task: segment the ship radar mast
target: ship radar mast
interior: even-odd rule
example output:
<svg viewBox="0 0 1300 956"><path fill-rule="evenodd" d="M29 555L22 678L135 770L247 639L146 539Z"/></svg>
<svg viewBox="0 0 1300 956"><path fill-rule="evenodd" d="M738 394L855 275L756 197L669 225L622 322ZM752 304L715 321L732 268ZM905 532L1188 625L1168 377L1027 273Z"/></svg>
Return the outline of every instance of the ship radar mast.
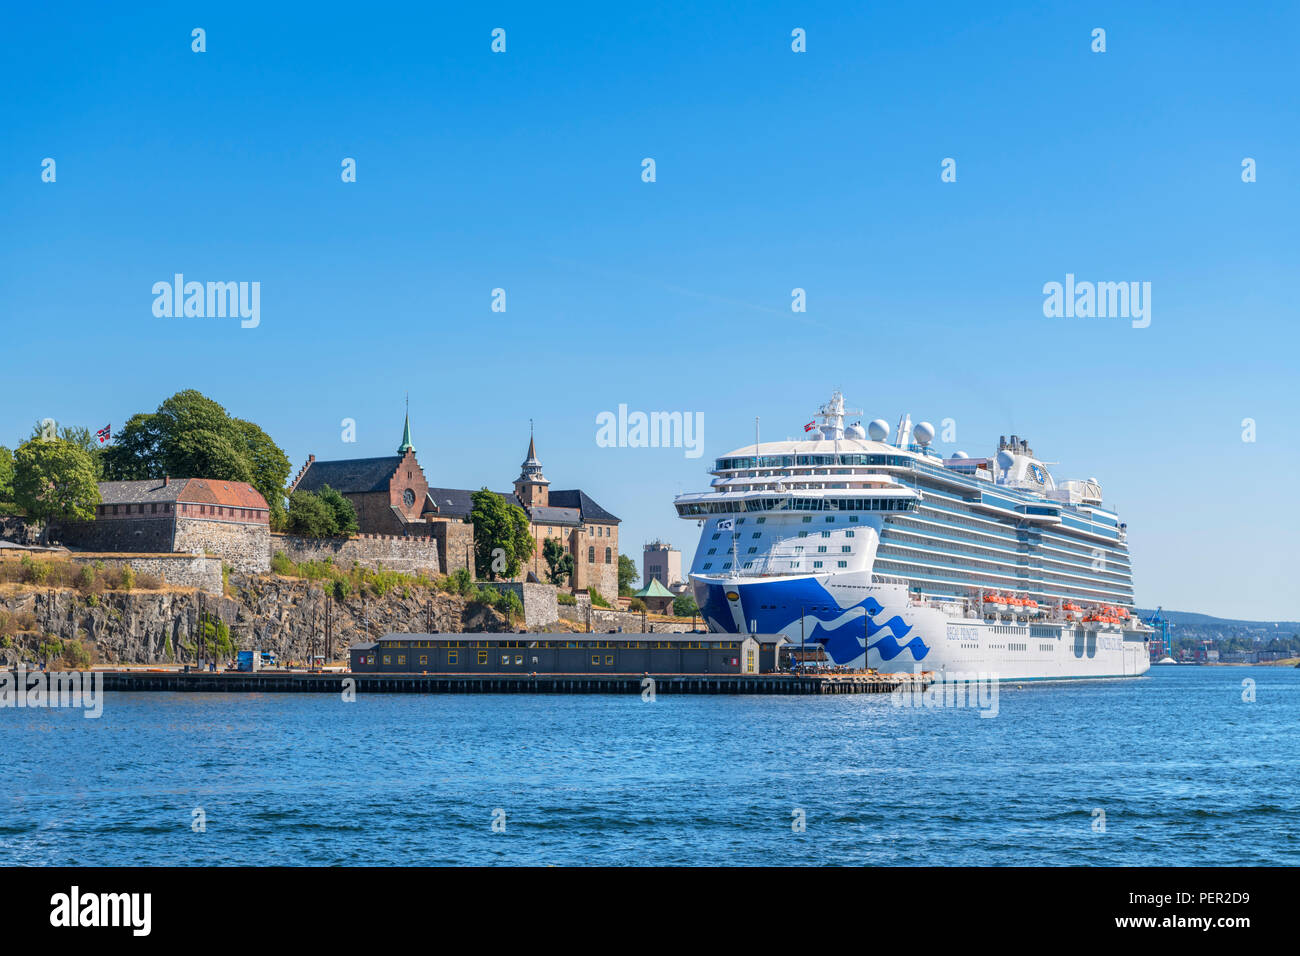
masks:
<svg viewBox="0 0 1300 956"><path fill-rule="evenodd" d="M853 415L862 414L862 410L846 408L842 394L839 389L834 389L830 401L822 405L813 419L819 422L819 428L825 438L839 440L845 437L844 419L846 414Z"/></svg>

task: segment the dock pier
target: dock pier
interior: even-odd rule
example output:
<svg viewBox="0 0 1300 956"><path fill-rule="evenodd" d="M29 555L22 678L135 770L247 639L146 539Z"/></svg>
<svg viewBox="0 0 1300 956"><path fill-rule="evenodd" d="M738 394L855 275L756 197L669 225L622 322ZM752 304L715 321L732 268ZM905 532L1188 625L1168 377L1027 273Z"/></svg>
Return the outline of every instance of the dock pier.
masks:
<svg viewBox="0 0 1300 956"><path fill-rule="evenodd" d="M473 693L640 694L646 689L645 678L653 678L655 694L823 695L828 694L882 694L901 688L926 689L933 681L928 675L878 675L856 674L814 675L709 675L651 674L645 675L485 674L477 675L449 674L260 673L222 672L102 671L105 691L122 692L313 693L341 694L349 685L358 693Z"/></svg>

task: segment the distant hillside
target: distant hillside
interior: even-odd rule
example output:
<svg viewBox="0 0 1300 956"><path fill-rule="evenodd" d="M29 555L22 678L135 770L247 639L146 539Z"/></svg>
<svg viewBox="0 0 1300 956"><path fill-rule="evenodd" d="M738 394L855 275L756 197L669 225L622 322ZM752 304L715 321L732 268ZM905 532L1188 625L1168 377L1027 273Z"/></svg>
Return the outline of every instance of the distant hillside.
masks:
<svg viewBox="0 0 1300 956"><path fill-rule="evenodd" d="M1300 621L1283 621L1277 622L1225 619L1199 613L1164 610L1162 614L1173 626L1174 636L1181 638L1206 639L1224 639L1232 637L1259 639L1269 639L1275 637L1289 637L1300 633ZM1139 609L1137 613L1145 620L1154 613L1154 609Z"/></svg>

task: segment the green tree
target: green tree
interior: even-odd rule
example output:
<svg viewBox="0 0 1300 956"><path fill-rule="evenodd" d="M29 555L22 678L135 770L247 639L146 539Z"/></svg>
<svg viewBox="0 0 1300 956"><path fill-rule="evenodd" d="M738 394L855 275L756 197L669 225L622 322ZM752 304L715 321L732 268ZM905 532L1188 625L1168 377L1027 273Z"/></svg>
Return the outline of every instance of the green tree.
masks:
<svg viewBox="0 0 1300 956"><path fill-rule="evenodd" d="M59 438L49 439L29 439L19 446L15 456L14 495L16 503L31 517L45 522L41 540L47 539L51 521L93 519L95 507L100 501L93 461L85 451L72 443Z"/></svg>
<svg viewBox="0 0 1300 956"><path fill-rule="evenodd" d="M74 445L84 451L89 457L95 470L97 481L103 478L103 459L105 450L89 429L83 426L59 426L54 422L52 437L57 437ZM36 422L29 437L34 440L46 437L47 430L43 422Z"/></svg>
<svg viewBox="0 0 1300 956"><path fill-rule="evenodd" d="M233 419L242 438L251 467L253 484L270 505L272 524L279 527L285 515L284 492L291 470L291 463L281 448L257 424L239 419Z"/></svg>
<svg viewBox="0 0 1300 956"><path fill-rule="evenodd" d="M673 605L673 612L675 616L682 617L691 617L698 614L698 607L693 597L688 594L683 594L674 599Z"/></svg>
<svg viewBox="0 0 1300 956"><path fill-rule="evenodd" d="M474 525L475 563L477 576L491 580L500 577L509 579L517 576L523 563L532 555L535 545L526 513L518 506L509 504L500 496L484 488L472 495L471 519Z"/></svg>
<svg viewBox="0 0 1300 956"><path fill-rule="evenodd" d="M12 502L14 498L14 457L12 451L4 446L0 446L0 502Z"/></svg>
<svg viewBox="0 0 1300 956"><path fill-rule="evenodd" d="M114 443L104 454L104 476L113 480L159 478L165 475L249 482L269 503L274 524L284 516L284 487L291 469L286 455L257 424L230 417L221 405L195 390L183 390L166 399L154 413L132 415L115 439Z"/></svg>
<svg viewBox="0 0 1300 956"><path fill-rule="evenodd" d="M291 534L314 538L334 536L337 528L335 511L318 495L304 491L296 491L289 497L289 503L286 528Z"/></svg>
<svg viewBox="0 0 1300 956"><path fill-rule="evenodd" d="M639 573L632 558L620 553L618 560L618 566L617 579L619 596L627 596L633 593L631 585L639 578Z"/></svg>
<svg viewBox="0 0 1300 956"><path fill-rule="evenodd" d="M334 516L333 535L340 536L349 536L355 534L360 530L354 506L344 495L327 485L323 485L316 496L329 507Z"/></svg>
<svg viewBox="0 0 1300 956"><path fill-rule="evenodd" d="M104 474L108 480L137 480L162 476L162 440L161 423L155 414L135 414L129 418L126 424L114 438L113 444L104 452Z"/></svg>
<svg viewBox="0 0 1300 956"><path fill-rule="evenodd" d="M567 553L559 539L547 538L544 542L542 555L548 566L548 578L552 584L558 586L563 584L569 580L573 571L573 559L571 554Z"/></svg>

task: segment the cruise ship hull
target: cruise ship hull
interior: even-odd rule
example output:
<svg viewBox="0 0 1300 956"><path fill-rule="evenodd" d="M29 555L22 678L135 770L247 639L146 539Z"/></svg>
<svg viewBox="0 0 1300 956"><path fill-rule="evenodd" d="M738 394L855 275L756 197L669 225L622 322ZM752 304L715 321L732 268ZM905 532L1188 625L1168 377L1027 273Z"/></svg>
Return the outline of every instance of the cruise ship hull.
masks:
<svg viewBox="0 0 1300 956"><path fill-rule="evenodd" d="M869 572L853 572L845 574L775 576L760 579L702 575L691 575L697 602L710 630L727 633L781 633L796 647L822 646L828 663L855 669L869 667L883 673L928 671L939 681L990 680L1057 680L1138 677L1151 666L1145 634L1119 626L989 617L967 617L955 607L914 602L905 585L873 583Z"/></svg>

